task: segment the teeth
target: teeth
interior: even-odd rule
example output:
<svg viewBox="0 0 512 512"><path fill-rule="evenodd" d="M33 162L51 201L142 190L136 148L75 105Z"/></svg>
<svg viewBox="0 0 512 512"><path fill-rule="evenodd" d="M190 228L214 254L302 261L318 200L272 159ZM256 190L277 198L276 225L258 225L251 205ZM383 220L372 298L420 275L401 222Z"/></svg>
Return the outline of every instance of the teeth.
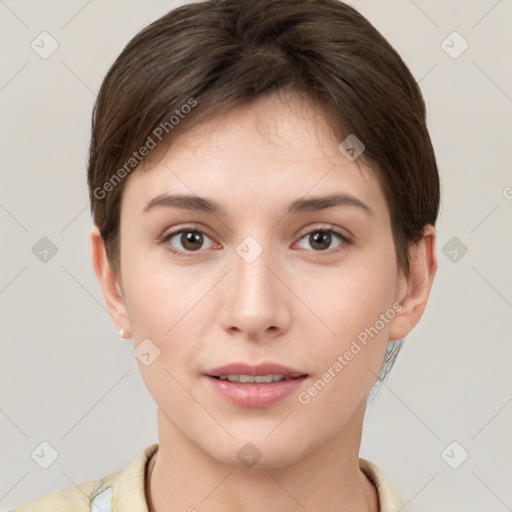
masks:
<svg viewBox="0 0 512 512"><path fill-rule="evenodd" d="M221 375L218 377L222 380L227 380L231 382L250 383L268 383L275 382L287 379L285 375L270 374L269 375L261 376L237 375Z"/></svg>

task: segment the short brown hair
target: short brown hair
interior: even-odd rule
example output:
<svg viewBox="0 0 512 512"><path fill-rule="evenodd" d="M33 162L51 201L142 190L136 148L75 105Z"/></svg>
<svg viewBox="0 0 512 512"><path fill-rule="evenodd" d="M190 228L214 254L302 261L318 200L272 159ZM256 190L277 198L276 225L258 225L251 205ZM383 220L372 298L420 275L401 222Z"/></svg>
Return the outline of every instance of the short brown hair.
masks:
<svg viewBox="0 0 512 512"><path fill-rule="evenodd" d="M127 173L139 163L133 154L145 145L159 127L165 127L165 144L173 138L171 117L180 117L180 129L197 123L207 115L220 114L262 95L288 89L318 106L341 143L351 133L364 143L365 150L360 158L375 170L389 207L398 265L408 275L408 246L419 241L427 224L435 225L439 209L440 189L436 160L427 127L425 103L418 85L400 56L370 22L355 9L337 0L210 0L183 5L169 12L142 30L127 44L106 75L94 107L88 169L88 181L92 215L104 240L110 263L116 272L120 270L119 238L120 206Z"/></svg>

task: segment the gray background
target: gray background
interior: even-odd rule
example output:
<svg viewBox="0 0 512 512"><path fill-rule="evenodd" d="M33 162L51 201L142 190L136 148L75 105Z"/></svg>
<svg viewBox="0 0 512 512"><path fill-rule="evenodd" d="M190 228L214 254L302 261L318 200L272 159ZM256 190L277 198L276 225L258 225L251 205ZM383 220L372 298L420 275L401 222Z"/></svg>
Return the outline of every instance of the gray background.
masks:
<svg viewBox="0 0 512 512"><path fill-rule="evenodd" d="M1 229L0 318L3 339L0 361L0 509L7 509L57 489L101 477L128 464L140 450L157 440L156 408L139 375L131 341L120 341L111 323L90 259L90 226L85 171L92 105L102 79L115 58L134 33L181 2L120 0L26 1L0 1L0 98L1 118L0 225ZM366 16L398 50L419 82L427 102L428 120L442 178L443 196L438 231L439 270L424 318L408 338L390 377L367 412L360 455L378 463L402 495L406 511L461 510L467 512L512 510L512 443L509 431L512 418L512 279L511 260L512 176L510 163L512 96L512 1L359 0L350 2ZM53 445L59 457L48 469L42 469L30 456L44 441ZM46 30L60 46L45 60L30 46ZM52 240L58 252L43 263L32 251L42 236ZM449 34L456 30L469 44L469 48L455 59L464 41ZM460 465L466 451L470 457Z"/></svg>

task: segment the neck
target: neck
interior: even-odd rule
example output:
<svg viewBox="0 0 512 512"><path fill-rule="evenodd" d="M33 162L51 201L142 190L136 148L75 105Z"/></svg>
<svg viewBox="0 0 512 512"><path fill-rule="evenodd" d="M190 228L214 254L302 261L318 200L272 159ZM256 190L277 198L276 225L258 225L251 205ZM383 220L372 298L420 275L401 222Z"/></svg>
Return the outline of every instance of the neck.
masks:
<svg viewBox="0 0 512 512"><path fill-rule="evenodd" d="M335 510L350 510L356 512L379 512L379 502L376 489L359 468L359 452L364 406L343 431L298 460L284 466L274 465L264 468L244 468L214 459L185 436L159 410L159 449L150 462L146 474L146 493L149 512L160 512L193 511L207 506L209 512L258 512L262 509L282 512L304 510L311 512L331 512Z"/></svg>

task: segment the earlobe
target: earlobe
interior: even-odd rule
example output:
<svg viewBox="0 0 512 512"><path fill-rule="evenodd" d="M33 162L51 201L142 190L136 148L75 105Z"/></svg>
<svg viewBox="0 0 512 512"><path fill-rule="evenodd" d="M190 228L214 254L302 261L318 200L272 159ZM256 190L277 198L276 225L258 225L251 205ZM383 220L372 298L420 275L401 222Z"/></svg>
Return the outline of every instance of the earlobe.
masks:
<svg viewBox="0 0 512 512"><path fill-rule="evenodd" d="M425 309L437 268L436 243L436 229L431 225L427 225L424 230L422 239L418 243L410 247L409 256L409 276L405 279L406 291L403 286L397 299L403 307L390 323L389 340L403 339L412 330L419 321Z"/></svg>
<svg viewBox="0 0 512 512"><path fill-rule="evenodd" d="M115 328L118 333L122 329L127 333L131 332L126 306L122 291L117 278L108 260L104 244L103 238L97 226L93 225L91 229L91 244L92 260L94 271L100 285L113 323Z"/></svg>

